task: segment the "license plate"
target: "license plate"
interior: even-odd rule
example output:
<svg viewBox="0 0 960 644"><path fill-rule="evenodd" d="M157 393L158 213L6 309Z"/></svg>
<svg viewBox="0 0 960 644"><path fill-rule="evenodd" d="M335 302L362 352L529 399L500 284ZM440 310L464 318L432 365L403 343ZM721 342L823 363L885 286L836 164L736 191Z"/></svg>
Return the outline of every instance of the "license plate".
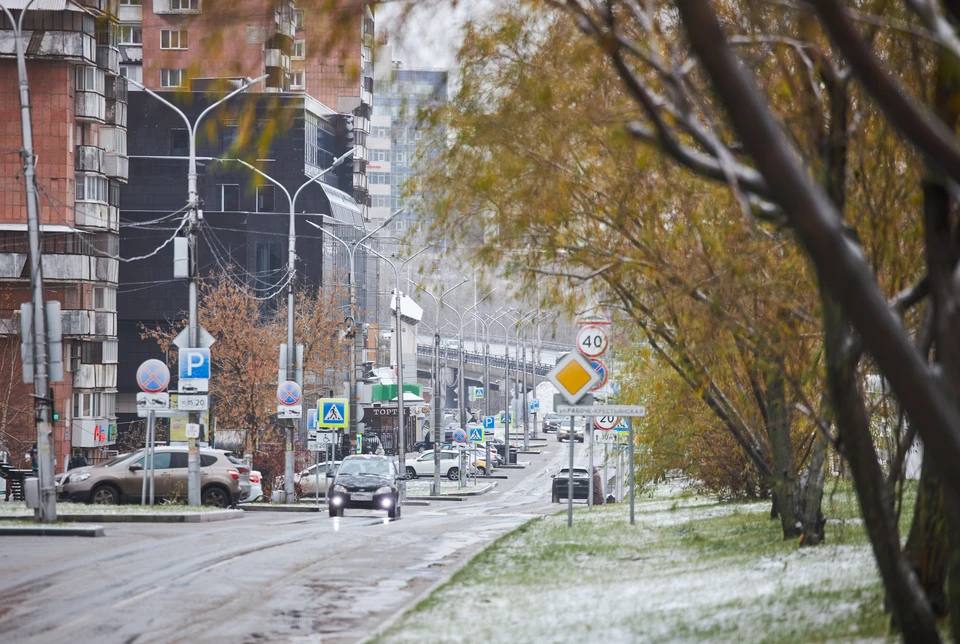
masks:
<svg viewBox="0 0 960 644"><path fill-rule="evenodd" d="M351 500L362 501L370 501L374 498L372 493L351 493L350 496Z"/></svg>

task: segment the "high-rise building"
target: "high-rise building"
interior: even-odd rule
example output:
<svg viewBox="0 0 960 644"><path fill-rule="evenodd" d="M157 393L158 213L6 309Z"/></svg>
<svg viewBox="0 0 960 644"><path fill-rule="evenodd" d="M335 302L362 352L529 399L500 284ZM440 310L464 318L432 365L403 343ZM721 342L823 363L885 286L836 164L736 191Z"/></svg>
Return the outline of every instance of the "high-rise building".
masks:
<svg viewBox="0 0 960 644"><path fill-rule="evenodd" d="M119 28L116 1L103 0L35 1L23 19L40 206L42 269L46 299L61 302L65 380L53 385L55 410L54 443L58 468L64 468L72 448L82 449L88 458L97 459L114 440L117 430L115 408L118 351L116 317L120 186L127 181L126 118L127 82L119 76ZM31 387L21 383L18 346L20 326L17 313L20 303L30 300L26 205L22 174L22 138L13 27L0 13L0 186L3 196L0 206L0 336L0 359L4 364L0 393L6 414L0 416L0 442L20 451L36 440ZM17 19L26 4L26 0L3 0Z"/></svg>
<svg viewBox="0 0 960 644"><path fill-rule="evenodd" d="M401 63L392 60L392 47L386 46L379 49L376 70L376 101L371 122L371 132L368 142L370 159L367 167L371 198L370 217L372 221L382 220L401 207L407 209L391 223L395 237L402 237L422 222L424 215L418 204L404 199L403 193L404 185L415 173L414 161L417 154L431 155L431 145L426 136L426 129L420 118L424 110L444 104L447 100L448 72L440 69L404 68Z"/></svg>

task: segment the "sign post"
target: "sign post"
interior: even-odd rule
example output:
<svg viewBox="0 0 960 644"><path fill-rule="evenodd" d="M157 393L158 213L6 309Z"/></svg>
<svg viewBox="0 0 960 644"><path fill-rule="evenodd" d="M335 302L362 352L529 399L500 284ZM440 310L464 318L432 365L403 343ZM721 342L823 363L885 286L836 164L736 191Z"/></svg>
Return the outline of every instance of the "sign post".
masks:
<svg viewBox="0 0 960 644"><path fill-rule="evenodd" d="M138 395L137 399L138 407L143 407L148 410L147 424L145 439L145 452L141 497L141 505L145 505L147 501L147 480L149 471L149 505L153 508L155 495L155 468L154 464L155 444L155 427L156 409L169 407L169 395L165 393L170 380L170 373L165 363L155 358L142 363L137 372L137 381L143 393Z"/></svg>

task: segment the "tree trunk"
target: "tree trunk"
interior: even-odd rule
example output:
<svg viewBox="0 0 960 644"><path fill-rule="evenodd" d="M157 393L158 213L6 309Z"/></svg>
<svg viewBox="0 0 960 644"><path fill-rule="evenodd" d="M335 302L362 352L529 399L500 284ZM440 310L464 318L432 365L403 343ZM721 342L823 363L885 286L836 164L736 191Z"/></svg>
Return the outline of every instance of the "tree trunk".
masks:
<svg viewBox="0 0 960 644"><path fill-rule="evenodd" d="M777 502L784 540L792 539L799 536L796 472L790 433L790 416L786 396L782 362L775 361L767 365L765 381L767 406L769 419L767 429L771 447L771 454L774 476L771 482L772 490Z"/></svg>
<svg viewBox="0 0 960 644"><path fill-rule="evenodd" d="M842 447L849 464L865 526L890 603L896 625L901 628L905 641L940 642L933 613L920 584L901 552L898 529L891 500L873 443L866 410L855 379L855 370L843 350L850 338L850 330L846 316L828 291L821 287L821 295L824 306L824 333L828 383Z"/></svg>
<svg viewBox="0 0 960 644"><path fill-rule="evenodd" d="M945 589L947 570L948 544L948 530L942 485L939 479L932 471L926 458L924 458L911 528L904 550L904 557L913 570L925 592L932 610L937 617L943 617L947 613Z"/></svg>
<svg viewBox="0 0 960 644"><path fill-rule="evenodd" d="M826 520L821 509L825 477L825 466L828 448L828 440L820 431L816 431L809 462L804 472L800 493L800 515L801 527L800 546L813 546L821 544L824 540Z"/></svg>

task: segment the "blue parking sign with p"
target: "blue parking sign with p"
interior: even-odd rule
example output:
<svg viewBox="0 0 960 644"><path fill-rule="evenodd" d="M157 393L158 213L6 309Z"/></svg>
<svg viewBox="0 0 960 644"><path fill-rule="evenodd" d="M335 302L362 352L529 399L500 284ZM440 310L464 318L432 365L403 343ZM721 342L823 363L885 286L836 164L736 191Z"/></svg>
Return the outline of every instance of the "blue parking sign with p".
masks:
<svg viewBox="0 0 960 644"><path fill-rule="evenodd" d="M188 348L179 350L179 379L210 379L210 350L206 348Z"/></svg>
<svg viewBox="0 0 960 644"><path fill-rule="evenodd" d="M495 416L484 416L482 419L482 423L484 430L494 430L495 426L495 420L496 420Z"/></svg>

